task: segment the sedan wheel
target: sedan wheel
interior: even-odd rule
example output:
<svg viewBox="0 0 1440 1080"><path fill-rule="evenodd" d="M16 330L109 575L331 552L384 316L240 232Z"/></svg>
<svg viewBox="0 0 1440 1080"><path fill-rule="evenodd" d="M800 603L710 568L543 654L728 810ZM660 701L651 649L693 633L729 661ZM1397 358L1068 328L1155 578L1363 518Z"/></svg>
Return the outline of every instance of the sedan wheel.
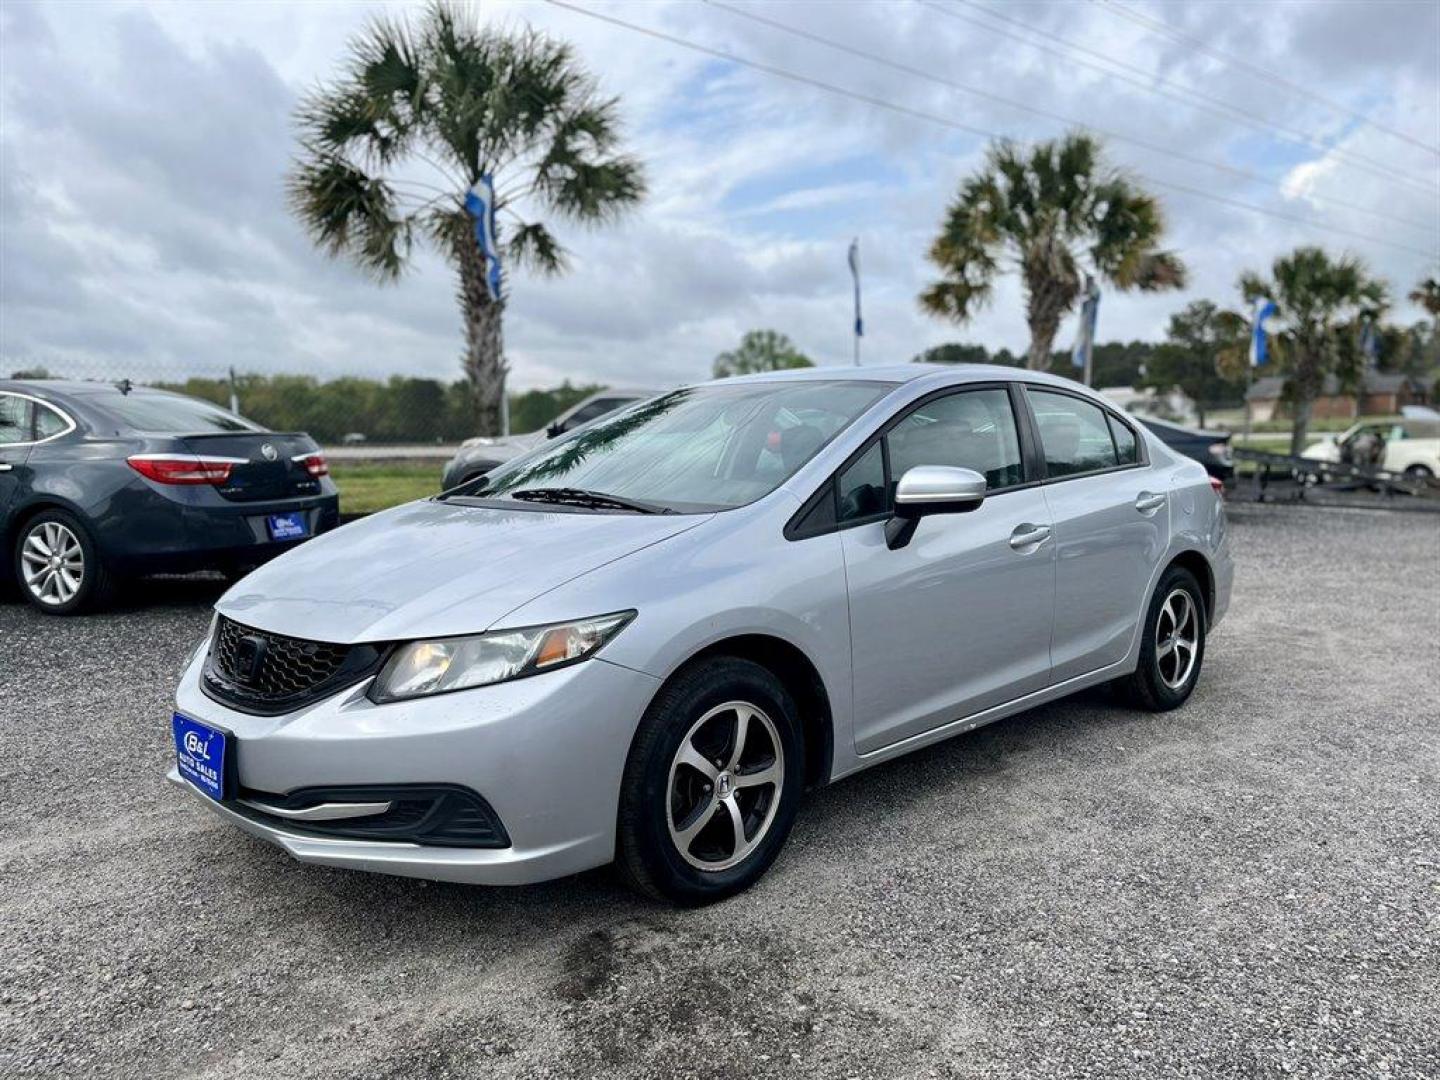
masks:
<svg viewBox="0 0 1440 1080"><path fill-rule="evenodd" d="M1188 680L1196 660L1196 645L1199 633L1199 619L1195 604L1189 592L1182 588L1176 588L1165 600L1155 626L1155 650L1156 664L1161 681L1172 690L1180 690Z"/></svg>
<svg viewBox="0 0 1440 1080"><path fill-rule="evenodd" d="M634 887L656 898L682 904L706 904L734 894L756 881L776 858L793 824L803 786L805 747L797 706L783 683L768 669L750 660L720 656L701 659L675 673L659 691L641 719L624 768L617 821L616 860L620 870Z"/></svg>
<svg viewBox="0 0 1440 1080"><path fill-rule="evenodd" d="M764 840L774 820L784 782L784 749L773 722L765 712L749 702L733 701L711 708L691 727L678 748L671 763L668 787L667 826L678 853L692 866L705 871L725 870L743 861Z"/></svg>
<svg viewBox="0 0 1440 1080"><path fill-rule="evenodd" d="M110 577L100 560L93 541L83 523L73 515L63 510L45 510L26 523L17 537L13 560L14 574L27 600L38 609L49 614L70 614L100 601L110 590Z"/></svg>
<svg viewBox="0 0 1440 1080"><path fill-rule="evenodd" d="M1116 681L1116 688L1134 704L1151 711L1165 711L1176 708L1187 700L1198 680L1205 652L1206 618L1202 590L1194 574L1180 566L1172 566L1162 576L1147 608L1137 667L1134 673Z"/></svg>
<svg viewBox="0 0 1440 1080"><path fill-rule="evenodd" d="M46 607L62 607L75 599L84 584L85 562L83 550L79 538L68 526L58 521L42 521L28 531L21 543L20 556L22 578L26 588L35 601Z"/></svg>

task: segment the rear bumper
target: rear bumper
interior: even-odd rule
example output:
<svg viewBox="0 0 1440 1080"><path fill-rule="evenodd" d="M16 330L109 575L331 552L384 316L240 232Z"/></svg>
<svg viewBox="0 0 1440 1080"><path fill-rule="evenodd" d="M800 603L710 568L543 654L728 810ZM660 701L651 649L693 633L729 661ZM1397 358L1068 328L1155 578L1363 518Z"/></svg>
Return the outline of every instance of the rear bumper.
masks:
<svg viewBox="0 0 1440 1080"><path fill-rule="evenodd" d="M309 536L315 536L339 526L338 494L333 493L269 502L215 504L220 498L207 490L208 500L180 501L158 494L142 482L139 490L130 489L122 512L108 513L97 524L97 541L108 564L121 573L182 572L264 562L304 540L271 541L265 523L271 514L303 513Z"/></svg>

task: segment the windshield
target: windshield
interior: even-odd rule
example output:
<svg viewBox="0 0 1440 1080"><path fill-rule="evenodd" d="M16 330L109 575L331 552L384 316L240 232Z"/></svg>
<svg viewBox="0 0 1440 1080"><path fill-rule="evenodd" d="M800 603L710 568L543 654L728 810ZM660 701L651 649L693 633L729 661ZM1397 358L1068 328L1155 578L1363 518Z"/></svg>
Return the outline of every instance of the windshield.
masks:
<svg viewBox="0 0 1440 1080"><path fill-rule="evenodd" d="M137 394L106 396L99 404L130 430L143 433L195 434L213 432L254 432L265 430L236 415L209 403L180 396Z"/></svg>
<svg viewBox="0 0 1440 1080"><path fill-rule="evenodd" d="M514 498L537 501L534 492L564 490L580 506L576 493L599 494L666 511L695 512L729 509L754 501L778 487L856 417L891 389L891 385L869 381L802 381L700 386L672 392L607 417L563 440L504 465L461 493L483 498Z"/></svg>

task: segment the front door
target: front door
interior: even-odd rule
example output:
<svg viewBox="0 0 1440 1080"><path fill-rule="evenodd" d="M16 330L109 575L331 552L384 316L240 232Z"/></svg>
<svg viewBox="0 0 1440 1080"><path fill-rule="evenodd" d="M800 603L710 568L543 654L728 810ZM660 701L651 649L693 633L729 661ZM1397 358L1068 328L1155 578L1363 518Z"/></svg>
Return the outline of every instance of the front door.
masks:
<svg viewBox="0 0 1440 1080"><path fill-rule="evenodd" d="M1045 687L1049 680L1049 651L1054 599L1054 544L1049 538L1050 517L1042 489L1018 487L1026 480L1010 392L1003 386L958 391L921 402L840 476L838 505L849 595L856 750L868 753ZM990 495L973 513L924 517L909 544L894 551L887 548L883 530L897 481L906 470L919 464L968 467L986 476Z"/></svg>

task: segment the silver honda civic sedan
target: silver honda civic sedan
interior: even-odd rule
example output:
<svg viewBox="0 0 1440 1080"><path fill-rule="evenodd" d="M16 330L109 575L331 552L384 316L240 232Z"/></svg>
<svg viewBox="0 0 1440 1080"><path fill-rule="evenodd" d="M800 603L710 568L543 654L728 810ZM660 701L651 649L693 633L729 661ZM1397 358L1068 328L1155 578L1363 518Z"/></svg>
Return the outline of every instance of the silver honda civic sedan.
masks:
<svg viewBox="0 0 1440 1080"><path fill-rule="evenodd" d="M641 891L676 903L707 903L749 886L776 860L806 790L1086 687L1112 682L1139 708L1165 711L1186 702L1201 672L1207 634L1225 613L1233 581L1225 514L1207 473L1098 396L1068 380L1003 367L899 367L790 371L694 385L640 403L437 497L402 506L317 538L247 576L218 601L213 630L182 673L172 724L177 762L169 777L230 823L314 864L492 885L534 882L612 863Z"/></svg>

